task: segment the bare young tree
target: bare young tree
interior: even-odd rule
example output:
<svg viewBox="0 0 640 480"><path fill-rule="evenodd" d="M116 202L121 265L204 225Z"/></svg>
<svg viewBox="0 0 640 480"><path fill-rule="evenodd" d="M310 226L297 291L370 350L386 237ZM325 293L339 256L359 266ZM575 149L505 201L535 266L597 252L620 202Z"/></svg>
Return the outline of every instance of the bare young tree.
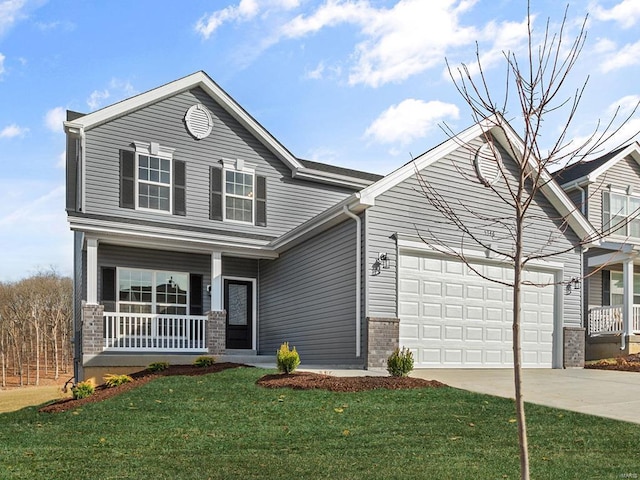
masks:
<svg viewBox="0 0 640 480"><path fill-rule="evenodd" d="M464 64L454 69L447 61L449 73L458 91L470 109L474 122L484 126L485 156L489 156L500 183L485 183L499 203L509 211L509 215L487 214L486 209L454 200L438 190L425 173L418 172L418 183L427 202L440 216L440 222L456 226L462 239L456 249L443 240L437 229L419 232L422 240L431 246L464 262L468 268L487 280L503 284L513 289L513 369L522 479L529 479L529 464L527 431L522 385L521 325L523 285L534 285L527 277L527 266L536 261L571 252L582 244L589 244L609 232L595 232L590 238L581 238L569 245L557 240L567 234L569 212L555 219L558 230L533 247L525 240L541 215L534 205L553 180L549 170L559 170L583 161L614 136L635 111L621 121L614 118L607 124L597 127L589 137L577 144L569 139L569 133L586 86L587 80L569 97L562 97L563 87L567 87L569 75L578 60L586 39L586 17L575 36L567 42L567 8L557 33L552 33L549 20L539 37L533 27L533 17L528 4L527 13L528 48L522 62L514 51L503 52L506 68L505 90L495 96L477 51L477 64L472 69ZM493 278L482 271L464 252L469 244L507 260L513 267L513 279ZM561 128L552 141L542 136L546 118L563 112L565 116ZM512 162L501 162L500 147L505 149ZM460 147L473 149L472 154L477 154L478 145L468 145L460 139ZM506 122L507 117L515 117L516 129ZM451 129L446 129L452 139L458 139ZM491 239L485 234L489 229L492 233ZM460 175L468 175L458 168ZM514 112L508 111L515 104Z"/></svg>

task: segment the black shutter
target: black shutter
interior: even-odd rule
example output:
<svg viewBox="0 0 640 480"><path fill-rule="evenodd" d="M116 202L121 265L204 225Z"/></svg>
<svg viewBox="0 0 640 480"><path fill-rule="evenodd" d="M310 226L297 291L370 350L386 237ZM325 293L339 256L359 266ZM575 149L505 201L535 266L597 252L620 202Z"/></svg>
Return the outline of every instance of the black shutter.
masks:
<svg viewBox="0 0 640 480"><path fill-rule="evenodd" d="M256 215L255 217L257 226L267 226L266 205L266 177L260 176L256 176Z"/></svg>
<svg viewBox="0 0 640 480"><path fill-rule="evenodd" d="M120 150L120 207L123 208L135 209L135 153L127 150Z"/></svg>
<svg viewBox="0 0 640 480"><path fill-rule="evenodd" d="M610 306L610 270L601 270L602 282L602 306Z"/></svg>
<svg viewBox="0 0 640 480"><path fill-rule="evenodd" d="M223 220L222 203L222 169L218 167L210 167L210 220Z"/></svg>
<svg viewBox="0 0 640 480"><path fill-rule="evenodd" d="M190 274L189 289L190 287L189 300L189 307L190 315L203 315L203 276L196 274Z"/></svg>
<svg viewBox="0 0 640 480"><path fill-rule="evenodd" d="M186 216L186 165L184 161L174 160L173 165L174 170L173 183L174 200L173 211L173 215Z"/></svg>
<svg viewBox="0 0 640 480"><path fill-rule="evenodd" d="M101 271L102 281L102 301L111 302L116 302L116 271L115 267L102 267Z"/></svg>
<svg viewBox="0 0 640 480"><path fill-rule="evenodd" d="M79 151L79 140L67 133L66 167L66 207L67 211L77 211L78 176L78 164L77 160Z"/></svg>

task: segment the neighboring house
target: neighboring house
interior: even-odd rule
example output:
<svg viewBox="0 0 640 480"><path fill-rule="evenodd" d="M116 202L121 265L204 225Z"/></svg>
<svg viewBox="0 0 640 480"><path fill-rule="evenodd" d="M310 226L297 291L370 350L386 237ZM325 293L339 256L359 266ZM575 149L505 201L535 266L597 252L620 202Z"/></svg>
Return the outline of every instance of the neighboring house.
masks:
<svg viewBox="0 0 640 480"><path fill-rule="evenodd" d="M584 256L585 281L584 300L587 335L586 359L614 357L624 354L640 352L640 259L636 258L640 252L640 145L636 142L591 161L581 163L563 172L558 178L564 189L595 229L604 233L598 247L586 249Z"/></svg>
<svg viewBox="0 0 640 480"><path fill-rule="evenodd" d="M488 132L503 146L510 144L490 121L474 126L385 177L296 158L202 71L86 115L67 112L67 216L74 234L76 379L99 378L105 373L140 369L154 361L188 363L203 353L241 361L271 358L284 340L296 346L305 365L356 367L382 367L395 346L406 346L415 351L417 367L506 367L511 365L511 289L476 276L464 264L420 240L422 232L436 232L440 243L460 249L460 234L453 225L444 224L422 195L417 171L449 200L471 204L494 214L512 215L476 175L473 161ZM579 343L583 336L580 295L565 295L565 284L581 275L581 253L570 248L591 234L589 225L556 183L550 180L532 206L534 215L524 247L533 251L550 238L565 254L531 264L528 279L547 287L524 287L523 356L525 367L558 367L583 361ZM470 247L465 253L486 274L508 279L513 271L507 263ZM515 165L502 149L503 164L512 171ZM571 229L565 229L561 217L566 215Z"/></svg>

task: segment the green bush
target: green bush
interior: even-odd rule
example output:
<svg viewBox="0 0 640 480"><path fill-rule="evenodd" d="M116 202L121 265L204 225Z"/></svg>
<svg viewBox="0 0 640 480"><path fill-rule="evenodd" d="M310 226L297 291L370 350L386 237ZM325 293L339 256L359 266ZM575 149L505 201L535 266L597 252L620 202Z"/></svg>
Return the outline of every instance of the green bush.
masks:
<svg viewBox="0 0 640 480"><path fill-rule="evenodd" d="M298 367L300 363L300 359L295 347L290 351L288 342L284 342L281 346L277 352L277 367L279 372L287 374L292 373Z"/></svg>
<svg viewBox="0 0 640 480"><path fill-rule="evenodd" d="M210 356L200 356L194 361L194 365L198 367L207 367L212 366L215 362L216 361L214 357Z"/></svg>
<svg viewBox="0 0 640 480"><path fill-rule="evenodd" d="M400 349L396 348L394 352L388 357L387 364L387 370L389 374L395 377L403 377L408 375L413 369L414 365L413 353L407 348Z"/></svg>
<svg viewBox="0 0 640 480"><path fill-rule="evenodd" d="M150 364L146 369L152 372L160 372L165 370L169 368L169 363L167 362L155 362Z"/></svg>
<svg viewBox="0 0 640 480"><path fill-rule="evenodd" d="M105 382L105 384L108 388L112 388L124 384L132 382L133 380L129 375L123 374L108 374L103 377Z"/></svg>
<svg viewBox="0 0 640 480"><path fill-rule="evenodd" d="M71 389L74 399L80 399L85 398L90 396L95 392L95 388L92 382L88 381L84 381L77 384Z"/></svg>

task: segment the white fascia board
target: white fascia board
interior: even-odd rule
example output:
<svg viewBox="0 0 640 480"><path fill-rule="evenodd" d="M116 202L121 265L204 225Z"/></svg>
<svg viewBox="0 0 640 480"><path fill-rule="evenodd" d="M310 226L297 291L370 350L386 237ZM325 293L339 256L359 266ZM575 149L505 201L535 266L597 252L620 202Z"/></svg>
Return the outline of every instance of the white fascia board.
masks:
<svg viewBox="0 0 640 480"><path fill-rule="evenodd" d="M636 162L640 164L640 146L637 142L633 142L605 163L587 175L587 180L591 183L596 182L598 177L603 174L622 159L630 155L633 157Z"/></svg>
<svg viewBox="0 0 640 480"><path fill-rule="evenodd" d="M87 130L118 117L175 95L181 92L195 88L200 87L206 92L247 129L255 135L263 144L293 170L304 167L298 160L210 78L205 72L200 71L122 101L81 117L71 122L65 122L65 127L71 127L76 124L82 126Z"/></svg>
<svg viewBox="0 0 640 480"><path fill-rule="evenodd" d="M615 252L603 254L588 258L587 262L587 266L590 268L599 267L623 262L633 258L634 260L637 255L635 254L627 253L619 251L613 251Z"/></svg>
<svg viewBox="0 0 640 480"><path fill-rule="evenodd" d="M370 185L374 182L363 179L317 170L305 167L294 170L293 177L296 178L306 179L328 184L353 188L361 189Z"/></svg>
<svg viewBox="0 0 640 480"><path fill-rule="evenodd" d="M219 235L215 235L198 232L180 231L158 227L145 226L76 217L68 217L71 230L80 231L91 235L96 238L110 238L114 240L119 239L119 244L142 246L149 248L167 248L200 253L209 253L213 250L220 250L226 253L233 252L241 253L262 258L277 258L278 254L268 246L269 241Z"/></svg>
<svg viewBox="0 0 640 480"><path fill-rule="evenodd" d="M345 205L352 213L357 214L373 205L362 202L359 193L354 193L349 197L283 235L269 244L269 246L279 253L288 249L326 230L348 218L344 211Z"/></svg>

